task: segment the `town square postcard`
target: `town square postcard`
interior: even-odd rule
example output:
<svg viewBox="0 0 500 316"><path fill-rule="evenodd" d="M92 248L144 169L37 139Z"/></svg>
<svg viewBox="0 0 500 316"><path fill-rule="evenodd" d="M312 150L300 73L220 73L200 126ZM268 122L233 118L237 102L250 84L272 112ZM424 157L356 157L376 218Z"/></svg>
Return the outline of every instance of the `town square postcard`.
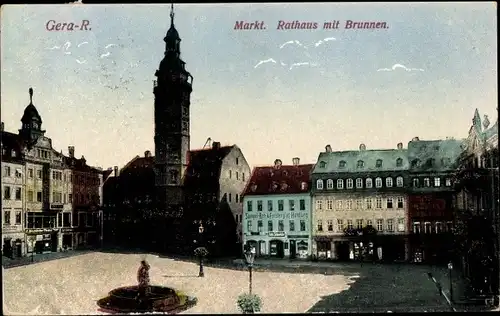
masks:
<svg viewBox="0 0 500 316"><path fill-rule="evenodd" d="M212 314L235 313L358 313L469 311L499 310L500 238L498 142L497 6L495 2L371 3L87 4L82 1L55 5L2 5L1 10L1 239L3 315L65 315L173 313Z"/></svg>

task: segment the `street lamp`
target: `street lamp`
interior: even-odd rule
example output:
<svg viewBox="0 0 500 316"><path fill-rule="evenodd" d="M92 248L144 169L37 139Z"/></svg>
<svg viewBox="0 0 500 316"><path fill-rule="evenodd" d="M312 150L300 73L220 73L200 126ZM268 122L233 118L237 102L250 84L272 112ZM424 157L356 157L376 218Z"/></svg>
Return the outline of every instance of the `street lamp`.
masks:
<svg viewBox="0 0 500 316"><path fill-rule="evenodd" d="M449 283L450 297L450 301L453 302L453 292L452 279L452 275L453 265L450 261L448 264L449 276Z"/></svg>
<svg viewBox="0 0 500 316"><path fill-rule="evenodd" d="M248 265L249 271L249 294L252 294L252 273L253 265L255 257L256 251L254 247L252 247L248 246L246 251L245 252L245 258Z"/></svg>
<svg viewBox="0 0 500 316"><path fill-rule="evenodd" d="M202 241L204 229L202 222L200 220L200 225L198 230L199 232L200 247L202 247ZM204 277L203 262L203 257L204 256L200 255L199 262L200 267L199 272L199 277Z"/></svg>

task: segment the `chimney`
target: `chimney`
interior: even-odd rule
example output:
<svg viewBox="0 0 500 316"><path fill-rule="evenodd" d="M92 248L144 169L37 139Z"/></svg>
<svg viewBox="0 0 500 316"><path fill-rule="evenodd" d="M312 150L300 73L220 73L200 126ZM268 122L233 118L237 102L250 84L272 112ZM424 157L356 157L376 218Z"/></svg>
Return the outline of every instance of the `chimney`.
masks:
<svg viewBox="0 0 500 316"><path fill-rule="evenodd" d="M145 151L144 156L144 157L149 158L151 157L151 153L149 150Z"/></svg>
<svg viewBox="0 0 500 316"><path fill-rule="evenodd" d="M68 146L68 150L69 156L70 158L74 158L75 148L74 146Z"/></svg>
<svg viewBox="0 0 500 316"><path fill-rule="evenodd" d="M419 141L420 140L418 136L416 137L415 137L411 140L414 141Z"/></svg>
<svg viewBox="0 0 500 316"><path fill-rule="evenodd" d="M397 144L397 148L398 150L402 150L403 148L403 142L402 144L401 142Z"/></svg>
<svg viewBox="0 0 500 316"><path fill-rule="evenodd" d="M1 122L1 124L0 131L3 132L4 130L4 122Z"/></svg>
<svg viewBox="0 0 500 316"><path fill-rule="evenodd" d="M282 161L280 159L276 159L274 162L274 167L275 169L279 169L281 167L282 163Z"/></svg>
<svg viewBox="0 0 500 316"><path fill-rule="evenodd" d="M294 166L298 166L300 163L300 158L298 157L294 157L292 160Z"/></svg>
<svg viewBox="0 0 500 316"><path fill-rule="evenodd" d="M212 149L217 150L219 150L221 146L220 142L213 142L212 145Z"/></svg>
<svg viewBox="0 0 500 316"><path fill-rule="evenodd" d="M119 176L118 171L119 173L118 166L114 166L114 176L117 177Z"/></svg>
<svg viewBox="0 0 500 316"><path fill-rule="evenodd" d="M362 144L359 145L359 150L362 151L366 150L366 145L362 143Z"/></svg>
<svg viewBox="0 0 500 316"><path fill-rule="evenodd" d="M330 153L332 152L331 144L330 146L329 144L325 146L325 152Z"/></svg>

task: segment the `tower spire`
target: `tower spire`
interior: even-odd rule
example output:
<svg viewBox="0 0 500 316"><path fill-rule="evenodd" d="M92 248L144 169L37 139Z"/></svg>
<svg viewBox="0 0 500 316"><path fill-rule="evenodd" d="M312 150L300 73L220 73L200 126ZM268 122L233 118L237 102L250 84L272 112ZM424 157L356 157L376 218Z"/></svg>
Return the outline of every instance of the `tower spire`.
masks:
<svg viewBox="0 0 500 316"><path fill-rule="evenodd" d="M171 2L171 11L170 15L171 19L171 24L173 27L174 21L174 11L173 2Z"/></svg>
<svg viewBox="0 0 500 316"><path fill-rule="evenodd" d="M30 100L30 104L32 104L33 90L30 86L29 90Z"/></svg>

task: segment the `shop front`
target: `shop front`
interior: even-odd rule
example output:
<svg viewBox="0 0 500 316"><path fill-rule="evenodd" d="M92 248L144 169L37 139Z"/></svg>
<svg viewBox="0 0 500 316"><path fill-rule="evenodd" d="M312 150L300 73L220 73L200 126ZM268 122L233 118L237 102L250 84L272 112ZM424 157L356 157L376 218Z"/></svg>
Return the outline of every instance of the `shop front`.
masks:
<svg viewBox="0 0 500 316"><path fill-rule="evenodd" d="M62 228L61 231L61 242L60 244L63 250L72 250L73 248L73 229L69 228Z"/></svg>
<svg viewBox="0 0 500 316"><path fill-rule="evenodd" d="M289 245L289 255L290 259L307 259L310 252L309 251L309 236L307 235L288 235Z"/></svg>
<svg viewBox="0 0 500 316"><path fill-rule="evenodd" d="M48 253L53 252L57 252L58 246L58 231L51 229L26 229L26 236L27 252L30 253L34 252L36 254Z"/></svg>
<svg viewBox="0 0 500 316"><path fill-rule="evenodd" d="M4 231L2 233L2 255L13 258L18 258L24 256L25 253L24 248L24 234L20 232L16 232L14 231L10 232L6 232L4 227Z"/></svg>

